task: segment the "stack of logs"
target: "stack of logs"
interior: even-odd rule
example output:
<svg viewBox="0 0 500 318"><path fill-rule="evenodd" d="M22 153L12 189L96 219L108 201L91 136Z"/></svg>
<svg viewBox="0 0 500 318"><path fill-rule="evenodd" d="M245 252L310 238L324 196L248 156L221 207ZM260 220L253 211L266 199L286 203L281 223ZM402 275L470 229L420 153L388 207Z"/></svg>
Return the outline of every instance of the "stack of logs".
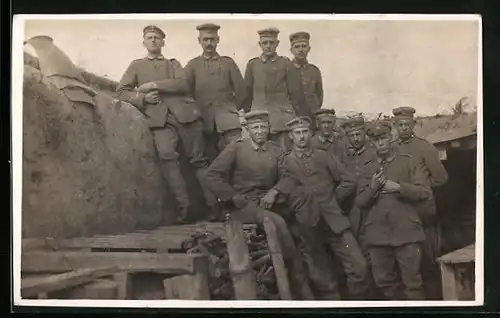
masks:
<svg viewBox="0 0 500 318"><path fill-rule="evenodd" d="M234 286L231 276L229 265L229 256L226 239L222 236L217 235L208 231L206 232L198 232L189 239L183 242L182 247L186 253L200 253L208 256L209 262L209 284L210 296L212 300L236 300ZM252 267L257 284L257 298L260 300L279 300L280 298L273 266L263 226L259 224L258 228L244 229L243 234L249 250L249 254L252 260Z"/></svg>

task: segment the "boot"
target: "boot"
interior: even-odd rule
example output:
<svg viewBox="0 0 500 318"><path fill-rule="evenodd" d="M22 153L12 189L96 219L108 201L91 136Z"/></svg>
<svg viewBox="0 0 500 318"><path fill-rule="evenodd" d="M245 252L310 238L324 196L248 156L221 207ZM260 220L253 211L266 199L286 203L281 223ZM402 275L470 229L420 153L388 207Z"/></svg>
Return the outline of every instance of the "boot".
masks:
<svg viewBox="0 0 500 318"><path fill-rule="evenodd" d="M164 161L162 164L162 172L170 190L174 195L175 199L177 203L179 214L176 220L180 223L186 223L187 221L188 212L190 205L189 196L188 196L186 184L183 176L181 173L179 162L176 160L170 161Z"/></svg>

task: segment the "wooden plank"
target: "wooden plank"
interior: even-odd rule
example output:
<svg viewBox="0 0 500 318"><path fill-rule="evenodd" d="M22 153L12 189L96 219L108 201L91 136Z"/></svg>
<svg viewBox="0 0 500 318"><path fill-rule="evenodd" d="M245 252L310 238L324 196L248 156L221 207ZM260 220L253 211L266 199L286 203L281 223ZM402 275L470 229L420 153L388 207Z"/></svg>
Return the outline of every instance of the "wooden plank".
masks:
<svg viewBox="0 0 500 318"><path fill-rule="evenodd" d="M229 257L229 267L233 282L235 294L237 300L257 300L257 288L252 266L251 259L248 248L243 233L242 223L237 221L229 221L226 226L227 249Z"/></svg>
<svg viewBox="0 0 500 318"><path fill-rule="evenodd" d="M190 237L173 237L146 235L142 236L120 236L101 238L89 237L91 238L83 237L61 240L58 244L59 248L89 248L116 249L120 248L137 249L156 249L160 248L165 249L180 249L182 246L182 242Z"/></svg>
<svg viewBox="0 0 500 318"><path fill-rule="evenodd" d="M153 272L175 274L193 274L196 262L207 256L199 254L166 254L135 252L116 252L112 253L102 252L76 252L61 251L57 252L34 252L26 253L22 256L21 265L22 272L62 272L91 267L115 266L120 270L131 272Z"/></svg>
<svg viewBox="0 0 500 318"><path fill-rule="evenodd" d="M443 263L448 263L453 264L464 263L475 262L475 244L473 244L463 248L444 255L438 258L438 262Z"/></svg>
<svg viewBox="0 0 500 318"><path fill-rule="evenodd" d="M77 287L70 292L70 299L104 299L108 300L113 299L118 299L118 292L119 284L113 281L101 279L99 279L85 285Z"/></svg>
<svg viewBox="0 0 500 318"><path fill-rule="evenodd" d="M449 264L441 263L441 274L443 294L443 300L459 300L459 292L455 276L453 265Z"/></svg>
<svg viewBox="0 0 500 318"><path fill-rule="evenodd" d="M182 275L163 280L165 292L165 298L168 299L195 300L210 300L210 296L208 284L206 280L203 276L197 275Z"/></svg>
<svg viewBox="0 0 500 318"><path fill-rule="evenodd" d="M281 300L292 300L292 297L289 284L287 272L284 261L275 226L270 219L266 217L263 221L264 228L266 233L266 237L270 254L272 259L274 272L275 274L279 292Z"/></svg>
<svg viewBox="0 0 500 318"><path fill-rule="evenodd" d="M72 287L90 282L97 278L114 274L118 269L112 266L107 267L82 269L70 272L43 278L30 278L22 279L21 284L21 294L25 297L31 297L41 293L47 293Z"/></svg>
<svg viewBox="0 0 500 318"><path fill-rule="evenodd" d="M132 299L133 294L132 291L132 276L130 273L126 272L121 272L113 275L114 281L118 283L117 298L118 299L127 300Z"/></svg>

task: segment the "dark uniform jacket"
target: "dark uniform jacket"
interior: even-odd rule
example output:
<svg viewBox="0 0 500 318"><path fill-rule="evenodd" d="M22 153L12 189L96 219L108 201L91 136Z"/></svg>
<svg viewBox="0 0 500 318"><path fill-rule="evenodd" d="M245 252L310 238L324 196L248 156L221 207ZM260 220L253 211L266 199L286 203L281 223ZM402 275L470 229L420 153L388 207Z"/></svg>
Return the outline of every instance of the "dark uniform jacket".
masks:
<svg viewBox="0 0 500 318"><path fill-rule="evenodd" d="M365 230L365 238L368 244L378 246L401 246L405 244L420 242L425 240L422 222L419 216L416 204L429 198L432 194L424 173L417 163L407 154L401 154L396 152L393 157L388 159L385 163L376 157L366 163L365 171L366 175L363 179L363 184L358 191L357 204L361 207L369 210L364 224ZM400 190L395 193L384 193L380 190L374 191L370 188L371 176L383 167L387 180L391 180L400 184Z"/></svg>
<svg viewBox="0 0 500 318"><path fill-rule="evenodd" d="M340 138L332 136L330 139L325 138L318 132L312 137L311 142L312 147L315 148L327 151L335 155L338 160L343 164L345 160L345 151L347 146L345 141Z"/></svg>
<svg viewBox="0 0 500 318"><path fill-rule="evenodd" d="M331 152L313 148L307 151L301 152L294 150L287 152L286 159L286 168L288 169L290 177L296 182L296 186L292 188L295 193L305 193L311 196L313 201L319 204L319 209L313 208L309 210L296 211L296 219L299 224L310 226L315 226L322 216L331 229L335 234L339 234L350 227L349 221L339 206L339 202L341 202L355 190L355 179L337 159ZM293 193L286 193L293 196Z"/></svg>
<svg viewBox="0 0 500 318"><path fill-rule="evenodd" d="M293 65L290 60L286 57L275 55L269 58L264 56L252 58L247 64L244 78L247 86L247 98L245 104L246 111L250 110L264 110L269 112L271 128L271 133L283 132L287 130L286 123L296 117L296 110L303 104L300 100L301 92L300 80L298 77Z"/></svg>
<svg viewBox="0 0 500 318"><path fill-rule="evenodd" d="M147 116L149 127L165 127L166 121L169 110L180 123L188 123L193 122L201 117L200 112L193 99L187 96L188 92L188 88L184 70L179 62L175 59L166 59L164 56L154 57L147 57L132 61L123 76L117 89L117 95L118 99L128 102L135 106ZM147 82L154 82L158 85L158 90L161 96L161 102L153 105L144 103L144 94L139 94L134 89Z"/></svg>
<svg viewBox="0 0 500 318"><path fill-rule="evenodd" d="M200 109L204 123L204 131L210 133L216 129L218 133L234 129L240 128L240 124L237 110L241 109L246 95L246 87L241 73L238 67L232 58L225 56L219 56L218 54L212 57L200 56L193 59L188 62L185 68L189 90Z"/></svg>
<svg viewBox="0 0 500 318"><path fill-rule="evenodd" d="M284 159L284 155L278 144L268 140L263 146L259 147L249 138L242 138L228 145L212 163L208 169L206 176L207 182L210 189L216 196L225 203L238 194L244 196L249 200L259 199L267 193L272 187L282 193L289 192L294 183L289 179L283 165Z"/></svg>
<svg viewBox="0 0 500 318"><path fill-rule="evenodd" d="M448 179L448 174L445 168L440 161L438 151L431 143L422 138L414 136L406 140L397 139L393 142L397 145L398 152L410 154L424 172L425 176L426 176L431 187L437 187L445 184ZM425 218L434 216L436 213L436 207L434 197L433 195L427 200L418 205L419 213Z"/></svg>
<svg viewBox="0 0 500 318"><path fill-rule="evenodd" d="M307 61L304 63L300 63L293 59L292 62L299 74L301 83L304 105L300 108L304 107L305 111L304 113L300 113L297 115L304 116L309 116L314 119L313 112L320 109L323 103L324 94L323 89L322 75L319 69L316 65L308 63Z"/></svg>

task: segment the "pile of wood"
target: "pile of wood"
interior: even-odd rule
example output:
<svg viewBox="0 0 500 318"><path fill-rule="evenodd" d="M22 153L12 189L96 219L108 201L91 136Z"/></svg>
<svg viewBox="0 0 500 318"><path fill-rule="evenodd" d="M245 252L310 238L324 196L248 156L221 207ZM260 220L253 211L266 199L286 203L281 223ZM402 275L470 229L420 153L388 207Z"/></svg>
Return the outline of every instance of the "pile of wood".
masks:
<svg viewBox="0 0 500 318"><path fill-rule="evenodd" d="M212 300L233 300L237 299L235 295L234 287L229 266L229 255L227 245L227 241L224 236L219 235L208 231L195 233L191 238L182 243L182 247L187 254L194 253L206 255L209 260L209 283L210 295ZM257 298L261 300L278 300L280 298L270 252L268 246L265 233L263 226L259 225L254 228L247 228L243 230L244 238L248 247L251 260L251 266L257 285Z"/></svg>

